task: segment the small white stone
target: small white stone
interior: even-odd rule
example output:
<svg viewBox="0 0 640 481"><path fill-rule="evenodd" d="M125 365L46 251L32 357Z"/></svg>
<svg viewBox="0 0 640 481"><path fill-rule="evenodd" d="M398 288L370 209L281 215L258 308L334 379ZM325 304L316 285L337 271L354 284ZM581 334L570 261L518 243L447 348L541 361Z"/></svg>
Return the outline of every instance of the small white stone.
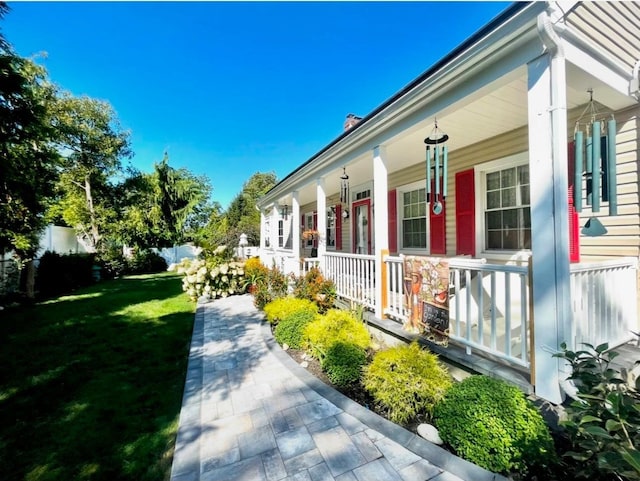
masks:
<svg viewBox="0 0 640 481"><path fill-rule="evenodd" d="M282 345L282 349L286 351L289 349L289 345L285 343Z"/></svg>
<svg viewBox="0 0 640 481"><path fill-rule="evenodd" d="M432 425L424 423L419 425L417 429L418 434L426 440L438 445L442 445L443 443L442 439L440 438L438 430Z"/></svg>
<svg viewBox="0 0 640 481"><path fill-rule="evenodd" d="M307 361L304 361L299 364L304 368L308 368L309 364Z"/></svg>

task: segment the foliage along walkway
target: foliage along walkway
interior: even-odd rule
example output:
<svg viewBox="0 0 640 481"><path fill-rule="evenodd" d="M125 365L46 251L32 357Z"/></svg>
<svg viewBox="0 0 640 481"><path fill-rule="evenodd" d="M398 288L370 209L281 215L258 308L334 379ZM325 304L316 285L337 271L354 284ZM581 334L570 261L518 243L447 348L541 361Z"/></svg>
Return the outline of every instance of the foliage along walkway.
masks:
<svg viewBox="0 0 640 481"><path fill-rule="evenodd" d="M369 411L318 380L293 361L275 342L261 312L254 309L251 296L243 295L200 304L197 309L171 477L171 481L273 481L277 480L396 481L408 480L451 481L477 481L506 479L459 458Z"/></svg>

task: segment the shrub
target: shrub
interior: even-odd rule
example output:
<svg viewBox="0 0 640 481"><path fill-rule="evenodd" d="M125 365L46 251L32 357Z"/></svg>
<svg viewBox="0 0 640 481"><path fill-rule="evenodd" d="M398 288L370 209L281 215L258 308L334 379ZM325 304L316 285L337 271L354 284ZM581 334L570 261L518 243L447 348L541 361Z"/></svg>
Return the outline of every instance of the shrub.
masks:
<svg viewBox="0 0 640 481"><path fill-rule="evenodd" d="M618 356L617 352L608 350L608 343L596 346L585 344L586 349L575 352L567 349L566 344L561 344L562 352L556 355L569 363L572 369L572 373L569 378L575 381L579 399L567 406L568 419L560 423L566 428L572 449L563 455L579 462L576 476L585 477L599 473L606 477L620 475L629 480L640 480L640 397L640 378L636 379L634 385L624 379L620 371L610 367L611 361Z"/></svg>
<svg viewBox="0 0 640 481"><path fill-rule="evenodd" d="M340 387L344 387L357 382L360 378L362 374L362 369L366 362L366 353L362 348L350 343L338 341L332 344L327 350L326 355L322 362L322 367L333 384Z"/></svg>
<svg viewBox="0 0 640 481"><path fill-rule="evenodd" d="M208 299L213 299L241 293L245 292L244 269L244 265L240 262L233 262L225 263L213 266L208 265L206 261L201 259L184 259L176 267L177 273L184 274L183 281L183 289L191 299L195 301L202 296Z"/></svg>
<svg viewBox="0 0 640 481"><path fill-rule="evenodd" d="M324 278L321 272L318 268L314 267L309 270L305 275L293 278L293 295L298 298L305 299L315 302L318 306L320 312L323 313L334 306L336 295L336 290L333 281Z"/></svg>
<svg viewBox="0 0 640 481"><path fill-rule="evenodd" d="M435 409L435 419L441 438L451 446L458 455L493 472L518 472L525 473L530 467L542 465L556 459L553 442L548 429L541 416L518 388L503 381L484 376L476 375L468 378L452 387Z"/></svg>
<svg viewBox="0 0 640 481"><path fill-rule="evenodd" d="M274 266L271 268L266 268L251 272L256 275L251 285L250 290L254 297L254 305L259 309L263 309L266 304L278 298L287 296L288 286L287 277Z"/></svg>
<svg viewBox="0 0 640 481"><path fill-rule="evenodd" d="M92 269L94 264L94 254L72 254L62 255L52 252L47 251L41 256L38 267L36 278L36 288L42 296L52 296L67 293L77 288L89 285L94 282L92 273Z"/></svg>
<svg viewBox="0 0 640 481"><path fill-rule="evenodd" d="M264 311L268 321L272 324L276 324L292 314L299 312L311 312L315 315L318 311L318 308L316 304L306 299L300 299L288 296L273 300L264 306Z"/></svg>
<svg viewBox="0 0 640 481"><path fill-rule="evenodd" d="M436 402L440 401L451 384L450 376L435 354L420 348L416 341L410 344L398 346L376 353L370 365L364 369L363 382L364 387L373 397L377 404L387 412L389 419L400 424L405 424L421 415L431 416Z"/></svg>
<svg viewBox="0 0 640 481"><path fill-rule="evenodd" d="M106 279L119 277L125 274L127 270L127 261L122 252L122 247L114 244L110 244L96 255L96 262L102 268L101 273L101 277Z"/></svg>
<svg viewBox="0 0 640 481"><path fill-rule="evenodd" d="M277 325L274 332L274 336L279 345L288 344L291 348L298 349L302 347L303 336L304 328L315 318L316 314L315 312L308 310L302 310L300 311L291 313L291 314L281 320Z"/></svg>
<svg viewBox="0 0 640 481"><path fill-rule="evenodd" d="M370 335L367 329L363 323L358 321L350 312L337 309L331 309L324 314L317 317L315 321L309 324L306 328L304 334L306 346L310 348L311 354L318 359L322 361L331 345L337 342L344 342L352 344L359 347L364 350L368 349L371 343Z"/></svg>
<svg viewBox="0 0 640 481"><path fill-rule="evenodd" d="M136 251L131 259L127 259L127 272L133 274L148 274L162 272L167 270L167 264L164 258L157 253L150 250L142 249Z"/></svg>

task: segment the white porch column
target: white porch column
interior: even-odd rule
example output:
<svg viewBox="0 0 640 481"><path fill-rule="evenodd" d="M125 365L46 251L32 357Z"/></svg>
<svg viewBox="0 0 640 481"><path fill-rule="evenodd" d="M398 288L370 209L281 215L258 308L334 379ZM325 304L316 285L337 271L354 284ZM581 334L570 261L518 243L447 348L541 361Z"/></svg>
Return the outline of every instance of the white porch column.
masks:
<svg viewBox="0 0 640 481"><path fill-rule="evenodd" d="M554 403L561 403L562 397L559 383L566 375L558 371L561 365L558 359L551 356L566 338L564 326L569 324L571 313L568 220L566 77L564 57L553 50L551 54L545 54L528 64L528 101L531 228L532 232L532 258L533 330L534 348L532 353L535 364L532 379L537 395Z"/></svg>
<svg viewBox="0 0 640 481"><path fill-rule="evenodd" d="M373 194L374 216L375 274L375 317L379 319L383 319L383 305L382 300L386 298L386 292L383 292L383 262L381 252L388 249L388 188L386 156L386 149L382 146L376 146L373 151L373 169L374 187Z"/></svg>
<svg viewBox="0 0 640 481"><path fill-rule="evenodd" d="M300 236L301 232L301 218L300 214L299 191L295 190L292 194L292 215L293 216L292 223L292 249L295 260L298 266L300 266L301 238ZM294 274L299 275L300 269Z"/></svg>
<svg viewBox="0 0 640 481"><path fill-rule="evenodd" d="M324 177L317 180L317 219L318 243L317 254L320 261L321 270L325 272L326 236L326 204L325 181Z"/></svg>
<svg viewBox="0 0 640 481"><path fill-rule="evenodd" d="M260 213L260 243L259 247L260 253L261 255L266 247L266 235L268 234L266 231L266 217L263 210L261 208Z"/></svg>
<svg viewBox="0 0 640 481"><path fill-rule="evenodd" d="M271 245L274 250L279 249L278 238L279 225L278 223L279 219L279 215L278 206L275 202L271 214L271 221L270 223L271 227L270 232L271 230Z"/></svg>

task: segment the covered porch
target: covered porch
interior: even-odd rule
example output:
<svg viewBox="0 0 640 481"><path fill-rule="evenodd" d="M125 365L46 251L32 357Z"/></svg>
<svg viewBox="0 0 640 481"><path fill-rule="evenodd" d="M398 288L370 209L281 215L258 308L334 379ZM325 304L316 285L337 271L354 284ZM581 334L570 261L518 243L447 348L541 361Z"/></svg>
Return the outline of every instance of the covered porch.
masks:
<svg viewBox="0 0 640 481"><path fill-rule="evenodd" d="M557 403L561 400L560 380L567 376L557 359L552 356L562 342L575 347L581 342L620 344L630 340L638 326L638 257L640 250L638 183L638 104L630 92L635 62L627 54L603 54L602 40L594 31L616 31L620 13L610 5L596 7L587 2L514 4L494 21L287 176L260 201L262 224L260 255L264 263L297 274L316 264L335 283L340 297L368 308L375 319L387 319L400 325L407 319L402 261L404 255L446 259L450 270L448 291L451 342L471 356L488 357L526 373L539 396ZM574 132L586 109L595 109L616 120L615 139L615 207L610 201L614 196L596 200L592 181L575 173L571 148ZM433 133L436 123L447 136L448 162L427 162L424 139ZM587 221L603 225L608 234L594 237L580 232ZM576 207L575 180L580 184L580 210ZM599 23L593 29L580 23L584 17ZM639 43L631 49L640 57Z"/></svg>

